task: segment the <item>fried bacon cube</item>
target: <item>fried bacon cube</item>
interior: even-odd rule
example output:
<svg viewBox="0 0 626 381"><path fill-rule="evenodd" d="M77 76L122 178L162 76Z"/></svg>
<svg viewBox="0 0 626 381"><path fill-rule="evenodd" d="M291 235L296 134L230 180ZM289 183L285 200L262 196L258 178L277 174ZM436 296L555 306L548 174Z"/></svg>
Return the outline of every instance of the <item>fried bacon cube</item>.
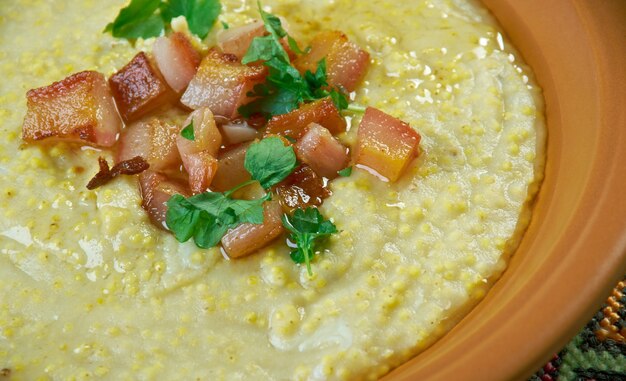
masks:
<svg viewBox="0 0 626 381"><path fill-rule="evenodd" d="M241 61L245 55L250 45L255 37L261 37L268 34L268 33L262 20L256 20L244 25L230 28L222 31L217 35L217 45L221 52L234 55ZM292 61L297 56L290 48L286 38L282 38L280 42ZM287 30L286 20L280 18L283 28Z"/></svg>
<svg viewBox="0 0 626 381"><path fill-rule="evenodd" d="M242 105L247 103L252 99L247 95L255 85L263 82L266 75L266 69L261 66L249 66L241 64L235 55L229 54L222 54L213 48L202 61L198 70L181 98L181 102L189 108L196 109L203 107L207 107L216 115L232 119L238 115L237 109Z"/></svg>
<svg viewBox="0 0 626 381"><path fill-rule="evenodd" d="M168 178L164 175L160 173L149 170L139 174L139 184L142 200L142 206L147 213L152 223L161 228L167 230L166 221L167 206L166 203L170 197L176 194L180 194L186 197L190 197L191 193L186 184L180 181Z"/></svg>
<svg viewBox="0 0 626 381"><path fill-rule="evenodd" d="M322 205L324 199L328 197L331 193L327 186L327 182L319 176L308 165L301 165L292 172L287 178L277 185L274 190L283 209L287 212L291 212L299 208L304 209L311 206L318 206Z"/></svg>
<svg viewBox="0 0 626 381"><path fill-rule="evenodd" d="M153 55L157 66L168 85L176 92L180 94L184 91L195 74L200 63L201 57L199 53L195 50L186 36L179 31L168 36L162 36L156 39L153 46Z"/></svg>
<svg viewBox="0 0 626 381"><path fill-rule="evenodd" d="M251 178L249 173L244 166L246 152L249 144L241 144L220 154L218 158L218 167L217 172L211 184L211 188L215 191L222 192L229 190Z"/></svg>
<svg viewBox="0 0 626 381"><path fill-rule="evenodd" d="M312 123L316 123L326 128L334 135L338 134L346 130L346 122L339 112L332 99L327 97L301 106L301 107L286 114L273 116L268 122L266 130L266 135L276 134L290 137L294 139L299 139L306 133L308 126Z"/></svg>
<svg viewBox="0 0 626 381"><path fill-rule="evenodd" d="M349 162L348 149L332 136L329 130L313 122L308 128L308 131L299 139L295 145L295 151L299 160L309 165L318 175L331 179L337 177L338 171L346 167Z"/></svg>
<svg viewBox="0 0 626 381"><path fill-rule="evenodd" d="M149 164L151 169L157 171L176 168L181 162L176 143L176 138L179 131L179 126L157 118L154 117L138 121L126 127L121 135L115 159L115 163L119 163L137 156L144 158Z"/></svg>
<svg viewBox="0 0 626 381"><path fill-rule="evenodd" d="M136 120L154 110L165 105L176 101L177 95L167 83L156 66L144 52L140 52L125 66L109 78L109 83L119 111L126 122Z"/></svg>
<svg viewBox="0 0 626 381"><path fill-rule="evenodd" d="M372 107L368 107L359 125L357 133L357 141L354 158L357 165L365 166L392 182L399 178L411 162L419 154L418 147L421 137L417 132L406 123Z"/></svg>
<svg viewBox="0 0 626 381"><path fill-rule="evenodd" d="M122 121L115 107L107 82L102 74L92 71L84 71L70 76L60 81L47 86L27 91L27 110L22 130L22 136L25 141L30 142L53 137L58 139L83 142L99 146L109 147L113 145L122 126Z"/></svg>
<svg viewBox="0 0 626 381"><path fill-rule="evenodd" d="M192 192L196 194L206 191L216 173L218 165L217 155L221 145L222 137L217 127L212 112L207 108L202 108L193 112L190 116L183 124L183 129L191 124L193 127L194 139L190 140L184 137L179 133L176 138L176 143L185 169L189 175L189 182Z"/></svg>
<svg viewBox="0 0 626 381"><path fill-rule="evenodd" d="M348 92L354 91L367 72L370 57L368 52L361 49L355 44L349 41L346 35L338 31L326 31L318 34L314 37L310 44L311 48L309 52L301 56L294 61L294 65L299 71L304 72L309 69L312 73L316 71L318 62L324 58L326 59L327 76L329 85L337 86Z"/></svg>
<svg viewBox="0 0 626 381"><path fill-rule="evenodd" d="M222 246L227 255L231 258L240 258L251 254L267 245L276 238L282 234L284 230L281 219L282 213L282 209L279 203L275 201L264 202L264 220L262 224L256 224L244 223L228 231L221 240Z"/></svg>
<svg viewBox="0 0 626 381"><path fill-rule="evenodd" d="M235 55L240 60L244 57L251 43L254 38L263 36L267 33L264 24L261 20L255 20L253 22L240 26L227 29L218 34L217 39L217 47L224 53Z"/></svg>

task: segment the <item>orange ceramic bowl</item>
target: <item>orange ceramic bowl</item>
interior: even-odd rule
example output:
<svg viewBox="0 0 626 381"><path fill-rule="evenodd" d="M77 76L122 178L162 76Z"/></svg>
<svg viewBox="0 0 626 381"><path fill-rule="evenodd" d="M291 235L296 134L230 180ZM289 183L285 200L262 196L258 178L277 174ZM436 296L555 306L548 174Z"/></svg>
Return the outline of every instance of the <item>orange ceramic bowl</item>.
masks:
<svg viewBox="0 0 626 381"><path fill-rule="evenodd" d="M626 22L626 0L483 0L534 71L545 96L548 133L547 162L545 179L536 202L532 221L507 270L482 302L450 332L433 346L387 376L384 380L525 380L575 335L598 308L616 281L626 273Z"/></svg>

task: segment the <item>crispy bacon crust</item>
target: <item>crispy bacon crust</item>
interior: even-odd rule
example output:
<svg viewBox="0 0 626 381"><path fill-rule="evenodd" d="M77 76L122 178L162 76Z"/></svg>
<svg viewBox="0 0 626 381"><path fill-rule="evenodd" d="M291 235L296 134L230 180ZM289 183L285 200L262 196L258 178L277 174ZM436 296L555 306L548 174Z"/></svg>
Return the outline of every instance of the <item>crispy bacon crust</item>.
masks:
<svg viewBox="0 0 626 381"><path fill-rule="evenodd" d="M159 107L169 103L173 103L177 98L176 94L169 86L159 71L144 52L140 52L125 66L109 78L110 87L120 112L126 122L136 120Z"/></svg>
<svg viewBox="0 0 626 381"><path fill-rule="evenodd" d="M202 61L198 70L181 99L182 103L189 108L196 109L203 107L209 107L214 114L232 119L238 116L237 108L248 102L252 99L246 95L254 86L263 82L267 72L266 68L261 66L250 66L241 64L236 56L231 54L223 54L212 48Z"/></svg>
<svg viewBox="0 0 626 381"><path fill-rule="evenodd" d="M107 162L103 157L99 157L99 172L91 179L87 185L87 189L92 190L104 185L116 177L123 174L126 175L133 175L141 173L149 168L149 164L140 156L133 157L134 158L120 162L110 168Z"/></svg>
<svg viewBox="0 0 626 381"><path fill-rule="evenodd" d="M290 213L299 208L303 209L312 206L318 206L322 205L324 199L330 196L332 192L327 188L327 183L319 176L307 165L301 165L284 180L276 186L274 190L282 207L285 211Z"/></svg>
<svg viewBox="0 0 626 381"><path fill-rule="evenodd" d="M122 124L120 117L116 110L107 82L102 74L92 71L84 71L72 75L60 81L47 86L27 91L27 113L25 117L22 132L23 140L30 142L53 137L63 140L78 141L108 147L115 143Z"/></svg>
<svg viewBox="0 0 626 381"><path fill-rule="evenodd" d="M346 122L331 99L332 98L325 98L303 105L299 108L288 113L272 117L268 123L265 134L268 135L275 134L290 137L294 139L300 139L306 132L308 126L312 123L316 123L326 128L334 135L336 135L346 130Z"/></svg>

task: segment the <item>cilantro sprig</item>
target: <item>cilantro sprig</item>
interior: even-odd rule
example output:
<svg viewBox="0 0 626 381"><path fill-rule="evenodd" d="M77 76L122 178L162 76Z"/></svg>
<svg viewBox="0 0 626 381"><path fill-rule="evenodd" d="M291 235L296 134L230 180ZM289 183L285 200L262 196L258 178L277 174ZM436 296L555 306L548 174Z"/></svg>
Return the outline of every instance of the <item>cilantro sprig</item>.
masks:
<svg viewBox="0 0 626 381"><path fill-rule="evenodd" d="M309 207L305 210L297 209L292 216L283 215L282 220L284 227L291 232L289 239L297 246L290 254L291 259L296 263L302 264L306 264L308 274L312 276L311 262L316 253L316 246L322 239L338 232L336 227L330 220L325 220L317 208Z"/></svg>
<svg viewBox="0 0 626 381"><path fill-rule="evenodd" d="M190 31L202 39L207 36L217 19L221 11L221 4L219 0L131 0L128 6L121 9L115 20L105 27L104 32L110 32L114 37L129 39L156 37L161 35L173 18L185 15Z"/></svg>
<svg viewBox="0 0 626 381"><path fill-rule="evenodd" d="M270 192L258 200L245 200L233 199L232 195L238 190L255 182L259 182L263 188L267 190L285 178L295 169L297 162L293 147L284 145L279 137L269 137L251 145L246 152L244 166L251 176L251 180L245 182L226 192L206 192L186 198L181 195L174 195L167 202L168 210L166 216L167 227L172 231L178 241L184 242L192 238L198 247L209 248L217 245L228 230L244 223L263 224L263 202L271 199Z"/></svg>
<svg viewBox="0 0 626 381"><path fill-rule="evenodd" d="M268 118L275 115L284 114L296 109L303 103L330 96L339 110L348 108L348 101L345 95L335 88L330 88L327 81L326 64L325 58L319 61L315 74L308 70L303 75L292 65L288 54L281 43L281 39L286 37L291 50L299 54L305 53L298 47L296 42L284 29L280 19L276 16L264 11L259 3L259 11L268 35L260 37L255 37L242 60L242 63L247 64L260 61L267 67L269 72L265 83L256 85L249 95L257 99L237 109L245 118L255 114L261 114Z"/></svg>

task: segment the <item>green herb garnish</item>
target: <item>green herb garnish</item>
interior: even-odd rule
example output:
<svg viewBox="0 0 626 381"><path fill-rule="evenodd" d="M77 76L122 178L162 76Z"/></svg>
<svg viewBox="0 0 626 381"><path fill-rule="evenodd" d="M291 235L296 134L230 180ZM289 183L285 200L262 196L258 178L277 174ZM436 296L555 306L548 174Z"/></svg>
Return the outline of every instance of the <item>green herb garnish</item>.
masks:
<svg viewBox="0 0 626 381"><path fill-rule="evenodd" d="M337 172L341 177L348 177L351 175L352 171L352 166L349 166Z"/></svg>
<svg viewBox="0 0 626 381"><path fill-rule="evenodd" d="M104 32L110 32L115 38L123 38L131 40L139 38L159 37L165 30L166 26L173 18L185 15L190 31L202 39L204 39L217 19L221 10L220 0L132 0L127 7L121 9L114 21L105 27Z"/></svg>
<svg viewBox="0 0 626 381"><path fill-rule="evenodd" d="M253 144L247 150L244 164L252 179L237 186L226 192L206 192L187 198L181 195L174 195L167 202L166 224L173 233L178 241L184 242L192 238L198 247L209 248L217 245L227 231L243 223L263 224L263 202L271 199L270 193L257 200L243 200L233 199L232 195L238 190L257 181L266 190L281 181L291 173L297 164L295 153L291 146L285 147L280 139L276 137L270 137Z"/></svg>
<svg viewBox="0 0 626 381"><path fill-rule="evenodd" d="M226 30L230 28L229 24L224 21L220 21L224 30Z"/></svg>
<svg viewBox="0 0 626 381"><path fill-rule="evenodd" d="M336 89L328 89L325 58L319 62L315 74L307 70L303 76L291 63L289 56L280 42L282 38L286 37L292 50L299 54L305 53L297 45L295 41L284 29L279 18L263 10L259 2L259 10L266 29L269 34L261 37L255 37L242 60L244 64L261 61L269 69L269 73L264 84L256 85L248 95L258 98L238 109L239 113L245 117L255 114L261 114L268 118L274 115L284 114L296 109L303 103L330 96L340 111L348 106L348 101L344 94Z"/></svg>
<svg viewBox="0 0 626 381"><path fill-rule="evenodd" d="M189 123L189 124L181 130L181 136L186 139L192 141L196 140L195 139L194 129L193 120Z"/></svg>
<svg viewBox="0 0 626 381"><path fill-rule="evenodd" d="M289 239L297 246L290 254L291 259L296 263L306 263L308 275L312 276L311 262L316 252L316 244L322 239L338 231L336 227L331 221L325 220L316 207L310 207L305 210L297 209L292 216L283 215L282 220L283 224L291 233Z"/></svg>

